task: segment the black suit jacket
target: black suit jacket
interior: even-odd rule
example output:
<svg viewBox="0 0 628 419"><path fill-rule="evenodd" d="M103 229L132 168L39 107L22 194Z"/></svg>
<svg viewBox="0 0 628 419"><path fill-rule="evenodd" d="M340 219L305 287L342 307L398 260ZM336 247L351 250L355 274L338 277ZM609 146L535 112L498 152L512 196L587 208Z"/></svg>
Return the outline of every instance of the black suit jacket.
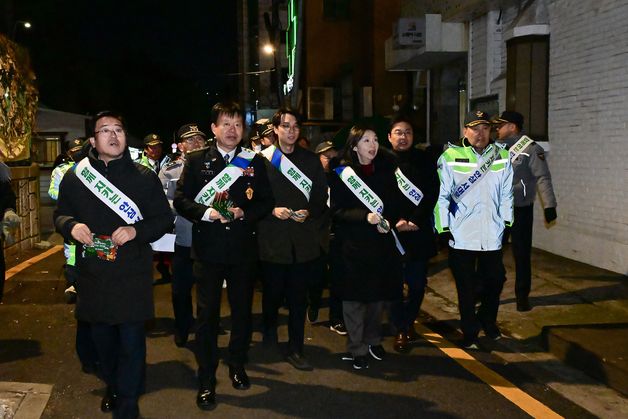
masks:
<svg viewBox="0 0 628 419"><path fill-rule="evenodd" d="M225 168L223 157L214 145L188 154L182 174L178 181L173 204L178 213L192 222L192 258L207 263L218 263L235 264L243 262L251 262L257 260L256 226L258 220L270 213L274 206L274 199L262 157L256 154L244 176L239 177L229 189L229 199L234 203L233 207L240 207L244 213L244 218L224 224L217 220L213 222L200 221L208 207L193 201L199 191ZM247 190L254 192L249 200ZM241 151L241 147L236 147L236 155Z"/></svg>

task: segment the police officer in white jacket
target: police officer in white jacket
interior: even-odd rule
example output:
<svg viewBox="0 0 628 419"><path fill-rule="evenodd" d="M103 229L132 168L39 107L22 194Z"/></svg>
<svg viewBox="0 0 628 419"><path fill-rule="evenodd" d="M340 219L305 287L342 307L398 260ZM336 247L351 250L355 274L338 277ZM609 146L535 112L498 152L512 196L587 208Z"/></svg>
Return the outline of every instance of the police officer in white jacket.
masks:
<svg viewBox="0 0 628 419"><path fill-rule="evenodd" d="M502 239L504 228L513 222L512 168L505 147L490 142L490 120L488 114L481 111L473 111L465 117L464 137L458 145L451 145L438 159L438 171L440 179L440 190L435 212L435 224L438 232L449 236L449 265L456 283L461 321L461 328L464 336L462 347L477 349L478 333L483 329L486 336L495 340L501 337L496 321L500 297L505 276L505 271L502 258ZM476 312L475 304L478 296L481 303ZM481 297L476 295L476 291L481 288Z"/></svg>

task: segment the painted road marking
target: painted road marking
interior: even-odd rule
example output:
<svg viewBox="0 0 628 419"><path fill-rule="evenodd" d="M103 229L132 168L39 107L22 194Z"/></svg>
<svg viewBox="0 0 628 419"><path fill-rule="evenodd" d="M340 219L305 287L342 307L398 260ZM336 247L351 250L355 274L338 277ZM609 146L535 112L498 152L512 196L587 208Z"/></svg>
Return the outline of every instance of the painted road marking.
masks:
<svg viewBox="0 0 628 419"><path fill-rule="evenodd" d="M456 346L439 334L434 332L422 325L415 324L418 330L418 333L444 353L455 361L468 371L484 382L511 402L531 416L537 418L561 418L563 417L529 395L515 385L487 367L464 350Z"/></svg>
<svg viewBox="0 0 628 419"><path fill-rule="evenodd" d="M48 257L57 252L63 249L63 245L56 245L50 249L23 262L6 271L6 280L10 279L13 276L25 269Z"/></svg>

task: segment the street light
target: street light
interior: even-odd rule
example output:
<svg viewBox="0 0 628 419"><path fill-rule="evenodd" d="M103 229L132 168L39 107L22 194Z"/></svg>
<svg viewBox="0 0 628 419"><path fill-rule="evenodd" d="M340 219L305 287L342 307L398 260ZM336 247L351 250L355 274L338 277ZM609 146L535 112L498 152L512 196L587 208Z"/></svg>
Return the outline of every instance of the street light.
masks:
<svg viewBox="0 0 628 419"><path fill-rule="evenodd" d="M275 51L274 47L270 44L265 44L262 49L265 54L270 55L274 53Z"/></svg>
<svg viewBox="0 0 628 419"><path fill-rule="evenodd" d="M14 24L12 29L11 38L14 42L18 26L19 25L21 24L22 28L29 29L33 26L30 22L21 20L17 20Z"/></svg>

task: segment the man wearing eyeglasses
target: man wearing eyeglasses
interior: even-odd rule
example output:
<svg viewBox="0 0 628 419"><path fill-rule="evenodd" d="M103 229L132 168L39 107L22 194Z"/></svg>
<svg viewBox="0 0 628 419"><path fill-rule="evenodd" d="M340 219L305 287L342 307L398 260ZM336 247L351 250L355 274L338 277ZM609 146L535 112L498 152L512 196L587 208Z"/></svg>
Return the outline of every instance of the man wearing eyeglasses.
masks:
<svg viewBox="0 0 628 419"><path fill-rule="evenodd" d="M304 329L307 303L306 294L311 275L316 274L316 263L320 255L319 220L325 208L327 199L327 184L324 171L316 155L312 152L296 145L300 132L301 116L289 109L281 108L273 115L272 122L278 141L276 145L267 148L261 153L267 158L266 165L275 201L275 208L259 224L258 240L261 260L264 268L263 293L264 344L277 348L278 310L285 295L289 310L288 330L289 338L286 359L294 368L301 370L313 370L303 353Z"/></svg>
<svg viewBox="0 0 628 419"><path fill-rule="evenodd" d="M54 215L56 229L68 240L76 242L77 293L76 314L77 320L89 322L100 363L100 373L108 388L100 405L103 412L115 411L115 417L134 418L139 416L138 399L144 387L146 346L144 322L154 317L152 278L152 250L150 244L171 230L174 219L158 178L151 170L132 161L128 148L124 120L119 114L106 111L94 116L94 137L90 138L92 148L86 157L79 162L74 170L68 171L63 178Z"/></svg>
<svg viewBox="0 0 628 419"><path fill-rule="evenodd" d="M189 332L193 323L193 311L191 291L195 282L193 274L193 261L191 257L192 223L184 217L177 214L172 205L177 183L182 173L186 157L189 153L199 149L205 145L206 135L198 129L198 124L184 124L177 132L177 147L180 153L176 159L162 167L159 173L159 177L167 197L176 217L175 224L175 231L176 235L174 255L172 261L173 268L172 285L172 300L175 323L174 341L177 347L183 347L187 344Z"/></svg>
<svg viewBox="0 0 628 419"><path fill-rule="evenodd" d="M192 222L192 243L191 255L194 260L193 270L197 281L197 299L196 352L199 386L196 401L198 408L209 411L215 407L216 372L219 360L217 341L219 332L220 310L223 280L227 281L227 295L231 311L231 332L228 351L229 376L235 389L244 391L251 386L244 367L247 361L252 329L251 316L253 290L257 260L256 226L258 221L272 210L274 202L262 157L240 146L243 135L244 125L242 111L236 103L217 103L211 110L211 128L216 141L208 147L188 154L175 193L174 206L178 213Z"/></svg>
<svg viewBox="0 0 628 419"><path fill-rule="evenodd" d="M401 174L416 186L422 196L418 201L412 196L407 196L400 191L401 217L396 226L400 240L406 252L403 263L403 276L408 288L407 298L394 302L391 308L393 320L397 333L394 348L398 352L407 352L410 343L418 338L414 328L414 322L418 315L424 297L427 280L428 261L436 252L432 213L438 197L439 182L435 163L429 157L426 152L413 147L414 131L410 120L402 116L397 116L391 121L388 139L392 146Z"/></svg>

